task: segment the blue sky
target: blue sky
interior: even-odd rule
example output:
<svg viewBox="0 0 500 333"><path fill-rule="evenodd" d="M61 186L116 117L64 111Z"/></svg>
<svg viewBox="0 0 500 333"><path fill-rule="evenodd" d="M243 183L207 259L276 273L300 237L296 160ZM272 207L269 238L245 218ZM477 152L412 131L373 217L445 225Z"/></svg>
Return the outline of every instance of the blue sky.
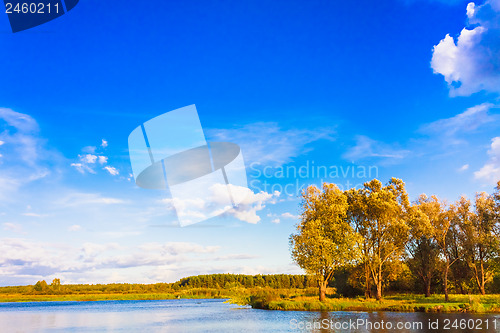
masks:
<svg viewBox="0 0 500 333"><path fill-rule="evenodd" d="M354 186L376 177L385 182L391 177L402 177L413 200L421 193L435 194L451 202L463 194L472 197L477 190L491 192L500 175L499 101L500 83L500 1L494 0L470 4L466 1L276 1L148 2L137 5L87 0L58 19L26 31L12 34L6 15L0 15L1 74L0 107L0 285L26 284L59 277L63 283L131 282L171 282L188 275L210 273L301 273L289 258L288 239L300 214L297 194L303 186L329 181L344 187ZM139 189L133 182L128 154L128 134L140 124L160 114L195 103L208 140L238 142L243 152L252 196L242 209L186 228L174 227L176 219L164 192ZM339 171L337 178L330 171L325 179L311 175L316 166ZM304 176L292 175L301 168L310 172Z"/></svg>

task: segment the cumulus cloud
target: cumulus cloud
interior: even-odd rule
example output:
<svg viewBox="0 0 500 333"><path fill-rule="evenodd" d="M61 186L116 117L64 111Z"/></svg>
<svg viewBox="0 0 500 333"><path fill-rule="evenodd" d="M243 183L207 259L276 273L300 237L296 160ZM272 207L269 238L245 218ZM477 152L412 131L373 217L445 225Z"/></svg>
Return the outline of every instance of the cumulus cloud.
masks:
<svg viewBox="0 0 500 333"><path fill-rule="evenodd" d="M119 170L118 170L114 167L110 166L106 166L102 169L104 169L111 175L115 176L119 174Z"/></svg>
<svg viewBox="0 0 500 333"><path fill-rule="evenodd" d="M470 164L466 164L462 166L458 169L458 172L463 172L469 169L470 166L468 165Z"/></svg>
<svg viewBox="0 0 500 333"><path fill-rule="evenodd" d="M98 160L99 164L101 164L102 165L107 163L108 159L108 157L104 156L98 156Z"/></svg>
<svg viewBox="0 0 500 333"><path fill-rule="evenodd" d="M229 216L248 223L255 224L261 220L257 212L265 208L267 203L273 204L280 195L280 192L268 193L264 191L256 193L245 187L232 185L220 184L215 184L209 188L206 198L172 198L162 199L161 202L171 208L175 207L178 217L187 221L191 219L195 221L201 221L216 216ZM229 203L229 192L237 205L233 206Z"/></svg>
<svg viewBox="0 0 500 333"><path fill-rule="evenodd" d="M258 223L261 219L256 212L260 211L266 207L265 203L275 203L277 198L280 196L280 192L276 191L273 193L268 193L263 191L256 193L247 188L240 188L241 191L245 191L246 193L245 199L243 200L235 207L226 212L226 214L234 217L242 221L249 223L254 224ZM230 185L232 193L236 192L237 187Z"/></svg>
<svg viewBox="0 0 500 333"><path fill-rule="evenodd" d="M398 145L394 144L393 145L374 140L366 136L358 135L356 138L356 145L345 152L342 156L345 159L354 161L366 158L374 158L395 159L401 159L405 157L409 154L409 151L404 149L399 148Z"/></svg>
<svg viewBox="0 0 500 333"><path fill-rule="evenodd" d="M486 183L494 185L496 182L500 181L500 137L496 137L492 139L491 146L488 152L489 159L483 167L479 170L474 173L475 178L483 181Z"/></svg>
<svg viewBox="0 0 500 333"><path fill-rule="evenodd" d="M488 0L483 4L478 6L473 3L468 4L466 10L468 21L467 27L462 30L456 39L447 34L434 48L431 63L434 73L443 75L445 80L448 84L451 96L467 96L479 91L484 90L489 92L500 93L500 0Z"/></svg>
<svg viewBox="0 0 500 333"><path fill-rule="evenodd" d="M278 124L274 123L261 122L249 124L233 129L211 129L207 131L208 139L214 141L227 141L237 143L241 147L244 158L247 163L257 162L266 165L272 165L277 166L291 162L294 158L311 150L307 145L318 140L334 140L335 131L331 128L303 129L282 129Z"/></svg>
<svg viewBox="0 0 500 333"><path fill-rule="evenodd" d="M107 165L109 157L103 154L103 149L106 148L108 146L108 142L102 138L102 142L100 146L102 149L98 149L97 147L93 146L87 146L81 149L85 154L78 154L78 161L70 164L70 166L74 168L82 174L90 173L95 174L97 173L96 169L97 165L104 166L102 169L108 172L110 175L115 176L119 174L119 170L115 167Z"/></svg>

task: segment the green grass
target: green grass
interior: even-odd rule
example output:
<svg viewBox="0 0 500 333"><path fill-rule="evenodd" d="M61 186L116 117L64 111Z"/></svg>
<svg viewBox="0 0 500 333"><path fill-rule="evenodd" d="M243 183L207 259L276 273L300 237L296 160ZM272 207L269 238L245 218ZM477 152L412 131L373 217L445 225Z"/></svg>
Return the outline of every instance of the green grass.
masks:
<svg viewBox="0 0 500 333"><path fill-rule="evenodd" d="M161 293L126 292L100 293L94 292L59 294L55 295L24 293L0 293L0 302L25 302L48 301L91 301L114 300L159 300L183 298L186 299L219 298L228 298L236 294L230 290L220 290L204 288L193 288L184 290Z"/></svg>
<svg viewBox="0 0 500 333"><path fill-rule="evenodd" d="M450 295L450 302L444 302L444 295L436 295L426 298L420 295L404 294L400 294L386 297L380 301L373 299L366 300L360 297L356 298L327 298L324 302L320 302L316 296L287 296L283 297L271 291L264 291L253 295L233 298L231 302L236 304L245 305L249 305L255 308L274 310L319 311L384 311L407 312L458 312L481 313L500 313L500 295L489 295L483 296L475 295L471 296L467 295Z"/></svg>

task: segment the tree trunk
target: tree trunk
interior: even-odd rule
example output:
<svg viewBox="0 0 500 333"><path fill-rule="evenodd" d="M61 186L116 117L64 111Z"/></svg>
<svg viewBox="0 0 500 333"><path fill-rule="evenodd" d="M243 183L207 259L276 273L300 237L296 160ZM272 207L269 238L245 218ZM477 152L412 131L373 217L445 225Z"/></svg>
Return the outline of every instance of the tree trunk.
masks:
<svg viewBox="0 0 500 333"><path fill-rule="evenodd" d="M377 291L376 296L376 300L381 300L382 298L382 268L380 264L378 275L377 273L378 277L376 283L376 287Z"/></svg>
<svg viewBox="0 0 500 333"><path fill-rule="evenodd" d="M367 299L371 298L371 280L369 268L367 264L365 262L365 299Z"/></svg>
<svg viewBox="0 0 500 333"><path fill-rule="evenodd" d="M382 298L382 289L381 282L380 280L377 284L377 287L376 300L381 300Z"/></svg>
<svg viewBox="0 0 500 333"><path fill-rule="evenodd" d="M320 282L319 287L319 301L324 302L326 298L326 289L327 281L323 281L325 282Z"/></svg>
<svg viewBox="0 0 500 333"><path fill-rule="evenodd" d="M443 283L444 292L445 296L445 302L447 302L449 301L448 288L448 277L449 263L448 261L445 267Z"/></svg>
<svg viewBox="0 0 500 333"><path fill-rule="evenodd" d="M431 279L429 278L427 278L425 282L425 297L430 297L431 293Z"/></svg>
<svg viewBox="0 0 500 333"><path fill-rule="evenodd" d="M480 291L482 295L485 295L485 275L483 262L481 259L481 282Z"/></svg>

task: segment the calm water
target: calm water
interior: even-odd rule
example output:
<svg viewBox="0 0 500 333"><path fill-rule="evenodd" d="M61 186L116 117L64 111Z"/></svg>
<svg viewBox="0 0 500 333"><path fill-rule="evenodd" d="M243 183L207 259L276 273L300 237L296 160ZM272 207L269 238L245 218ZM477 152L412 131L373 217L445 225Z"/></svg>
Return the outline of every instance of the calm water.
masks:
<svg viewBox="0 0 500 333"><path fill-rule="evenodd" d="M275 311L257 310L225 303L221 300L182 300L144 301L57 302L0 303L0 332L219 332L436 332L500 332L500 315L432 314L419 313L357 312L332 312L328 313L293 311ZM429 329L429 323L440 327Z"/></svg>

